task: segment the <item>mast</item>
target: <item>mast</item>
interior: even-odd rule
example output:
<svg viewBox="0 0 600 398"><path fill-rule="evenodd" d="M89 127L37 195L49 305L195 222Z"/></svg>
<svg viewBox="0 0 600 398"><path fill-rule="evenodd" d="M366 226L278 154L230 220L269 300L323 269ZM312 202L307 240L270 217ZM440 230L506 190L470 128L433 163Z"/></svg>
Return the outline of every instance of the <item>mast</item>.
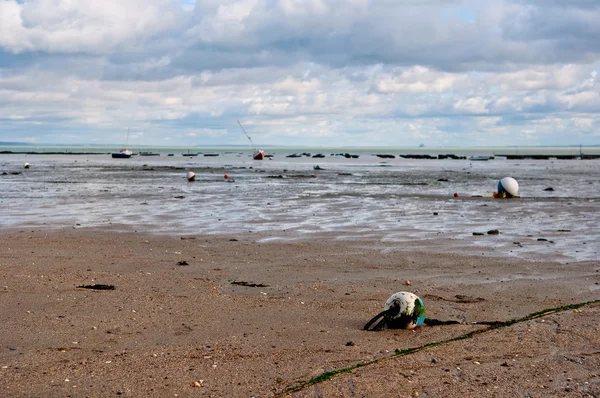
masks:
<svg viewBox="0 0 600 398"><path fill-rule="evenodd" d="M128 126L128 134L127 132L125 147L127 147L128 143L128 138L130 133L130 129Z"/></svg>
<svg viewBox="0 0 600 398"><path fill-rule="evenodd" d="M244 133L248 139L251 144L254 153L255 151L256 153L256 148L252 141L250 137L245 130L239 121L238 119L237 121L238 123Z"/></svg>

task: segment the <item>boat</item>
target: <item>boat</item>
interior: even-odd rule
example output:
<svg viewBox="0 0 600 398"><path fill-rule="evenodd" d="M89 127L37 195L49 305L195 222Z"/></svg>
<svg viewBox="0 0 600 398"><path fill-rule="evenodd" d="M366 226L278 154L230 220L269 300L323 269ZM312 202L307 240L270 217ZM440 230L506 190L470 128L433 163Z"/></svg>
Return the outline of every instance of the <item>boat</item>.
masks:
<svg viewBox="0 0 600 398"><path fill-rule="evenodd" d="M119 151L120 152L115 152L111 154L112 158L129 158L132 156L132 152L126 148L124 148Z"/></svg>
<svg viewBox="0 0 600 398"><path fill-rule="evenodd" d="M468 159L471 161L486 161L490 160L490 157L488 156L472 156Z"/></svg>
<svg viewBox="0 0 600 398"><path fill-rule="evenodd" d="M126 146L127 146L130 130L128 127L128 131L126 139L125 147L120 150L119 152L115 152L111 154L112 158L129 158L133 155L132 151L128 150Z"/></svg>
<svg viewBox="0 0 600 398"><path fill-rule="evenodd" d="M253 150L253 159L256 160L263 160L265 156L265 152L262 150L256 148L253 143L250 137L245 130L241 124L238 119L238 121L237 121L241 128L244 133L250 142L251 145Z"/></svg>

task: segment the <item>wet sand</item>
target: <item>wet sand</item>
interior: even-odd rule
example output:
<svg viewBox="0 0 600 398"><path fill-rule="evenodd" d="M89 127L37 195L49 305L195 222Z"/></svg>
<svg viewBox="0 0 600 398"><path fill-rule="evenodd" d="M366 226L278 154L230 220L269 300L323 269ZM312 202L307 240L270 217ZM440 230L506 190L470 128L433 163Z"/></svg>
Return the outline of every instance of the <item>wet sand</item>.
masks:
<svg viewBox="0 0 600 398"><path fill-rule="evenodd" d="M401 243L362 239L338 240L339 234L315 234L303 241L265 241L260 234L160 236L144 234L76 229L51 232L25 230L2 233L0 257L0 396L15 397L199 396L232 397L296 396L301 397L363 397L600 396L600 303L593 303L559 311L492 330L472 322L514 320L539 311L600 299L600 265L598 261L559 263L546 260L537 262L494 256L443 253L443 240L436 249L415 251ZM362 326L378 312L392 293L404 290L414 292L424 300L428 318L461 321L458 325L426 326L414 331L399 330L363 331ZM342 372L314 385L301 384L326 372ZM115 285L115 290L92 290L77 287L98 284ZM405 355L401 351L435 342L442 342ZM484 331L469 338L445 342L475 331Z"/></svg>

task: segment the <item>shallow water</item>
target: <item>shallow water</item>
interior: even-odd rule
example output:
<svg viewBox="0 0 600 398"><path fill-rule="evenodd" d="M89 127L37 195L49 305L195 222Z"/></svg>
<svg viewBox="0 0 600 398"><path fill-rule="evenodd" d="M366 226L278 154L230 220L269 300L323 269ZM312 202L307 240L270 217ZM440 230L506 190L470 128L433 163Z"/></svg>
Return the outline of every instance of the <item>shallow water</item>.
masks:
<svg viewBox="0 0 600 398"><path fill-rule="evenodd" d="M156 156L113 159L106 155L0 155L0 180L0 227L5 230L12 228L110 227L114 229L145 231L175 235L260 232L272 239L294 239L325 232L339 232L340 237L376 238L393 247L418 249L483 252L529 259L554 259L565 262L576 260L597 260L600 246L600 160L508 160L499 158L488 161L383 159L367 154L353 160L338 156L289 158L277 155L273 160L254 161L245 154L231 152L212 157ZM510 175L519 181L521 199L497 200L479 196L492 194L500 178ZM196 182L188 182L184 175L190 170L196 172ZM486 235L491 229L499 229L500 235ZM235 182L225 182L225 172ZM31 168L23 169L24 162L30 162ZM473 232L483 232L485 236L473 236ZM324 170L313 170L317 163Z"/></svg>

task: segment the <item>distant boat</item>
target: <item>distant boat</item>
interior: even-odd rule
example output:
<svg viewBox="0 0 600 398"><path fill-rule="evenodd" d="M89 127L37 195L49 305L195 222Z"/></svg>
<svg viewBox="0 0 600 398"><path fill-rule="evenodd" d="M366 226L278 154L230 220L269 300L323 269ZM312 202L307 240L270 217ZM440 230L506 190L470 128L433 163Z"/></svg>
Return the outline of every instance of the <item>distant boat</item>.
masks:
<svg viewBox="0 0 600 398"><path fill-rule="evenodd" d="M126 139L125 147L123 148L118 152L117 152L111 154L112 158L129 158L133 155L132 151L128 150L127 147L128 139L130 131L129 127Z"/></svg>
<svg viewBox="0 0 600 398"><path fill-rule="evenodd" d="M132 152L129 150L125 148L124 148L117 152L111 154L112 158L129 158L132 156Z"/></svg>
<svg viewBox="0 0 600 398"><path fill-rule="evenodd" d="M469 159L469 160L474 161L486 161L490 160L490 157L488 156L471 156Z"/></svg>
<svg viewBox="0 0 600 398"><path fill-rule="evenodd" d="M250 137L246 132L242 125L241 124L238 119L238 121L237 121L241 128L244 133L250 142L253 150L253 159L256 160L263 160L265 156L265 152L262 150L256 148L253 143Z"/></svg>

